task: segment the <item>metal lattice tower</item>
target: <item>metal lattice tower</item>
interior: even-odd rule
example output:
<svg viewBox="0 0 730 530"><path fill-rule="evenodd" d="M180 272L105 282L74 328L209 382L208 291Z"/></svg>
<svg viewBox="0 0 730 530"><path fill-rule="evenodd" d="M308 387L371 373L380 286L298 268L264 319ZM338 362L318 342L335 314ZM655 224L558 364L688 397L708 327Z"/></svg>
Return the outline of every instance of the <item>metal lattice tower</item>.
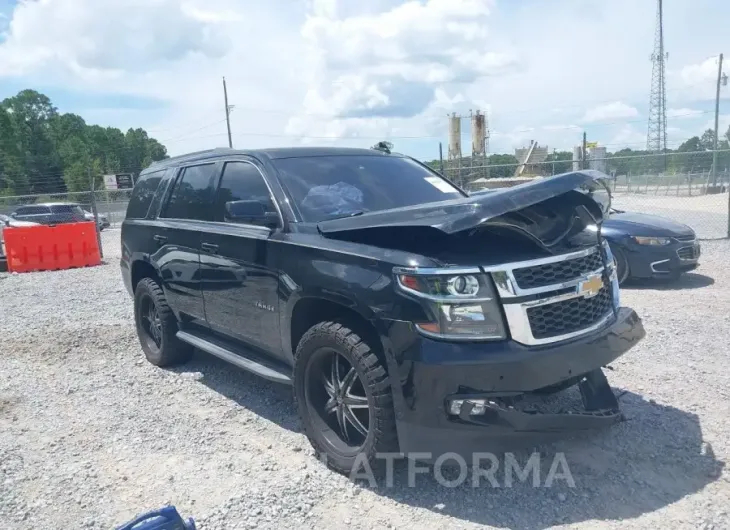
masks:
<svg viewBox="0 0 730 530"><path fill-rule="evenodd" d="M663 11L662 0L658 0L657 17L654 46L654 50L651 57L652 65L652 72L647 141L647 150L654 152L662 152L667 148L666 99L665 61L669 57L664 48L663 29Z"/></svg>

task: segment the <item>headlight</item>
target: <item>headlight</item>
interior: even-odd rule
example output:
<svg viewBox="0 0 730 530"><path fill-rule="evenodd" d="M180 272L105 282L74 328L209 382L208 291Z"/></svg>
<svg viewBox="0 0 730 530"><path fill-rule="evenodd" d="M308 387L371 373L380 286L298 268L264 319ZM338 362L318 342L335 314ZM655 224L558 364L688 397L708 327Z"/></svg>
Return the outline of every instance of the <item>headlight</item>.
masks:
<svg viewBox="0 0 730 530"><path fill-rule="evenodd" d="M635 242L641 245L658 246L662 246L671 243L671 238L657 237L648 237L634 236L633 238Z"/></svg>
<svg viewBox="0 0 730 530"><path fill-rule="evenodd" d="M396 269L397 285L402 292L421 301L430 321L414 323L418 330L427 335L442 338L472 340L497 340L506 338L505 327L491 280L488 276L480 272L469 271L461 274L435 274L425 271Z"/></svg>

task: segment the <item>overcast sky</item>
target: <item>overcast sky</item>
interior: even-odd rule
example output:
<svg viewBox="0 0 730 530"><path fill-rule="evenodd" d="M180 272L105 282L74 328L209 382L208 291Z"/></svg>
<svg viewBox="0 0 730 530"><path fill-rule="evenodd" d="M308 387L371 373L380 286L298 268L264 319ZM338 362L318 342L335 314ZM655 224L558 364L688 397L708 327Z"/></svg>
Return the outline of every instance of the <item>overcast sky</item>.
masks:
<svg viewBox="0 0 730 530"><path fill-rule="evenodd" d="M438 141L446 142L448 112L489 111L492 152L509 152L533 139L552 148L569 148L579 142L583 131L613 151L625 146L639 149L645 145L656 6L654 0L145 0L0 0L0 99L30 87L47 94L61 111L79 113L90 123L120 127L143 127L166 145L171 154L226 145L221 76L227 76L234 146L250 148L303 143L368 146L385 137L400 151L429 160L438 156ZM712 126L718 53L730 54L730 3L726 0L665 0L665 45L669 54L667 78L668 135L671 146ZM730 85L723 90L721 130L730 126ZM464 151L470 150L470 136L464 134Z"/></svg>

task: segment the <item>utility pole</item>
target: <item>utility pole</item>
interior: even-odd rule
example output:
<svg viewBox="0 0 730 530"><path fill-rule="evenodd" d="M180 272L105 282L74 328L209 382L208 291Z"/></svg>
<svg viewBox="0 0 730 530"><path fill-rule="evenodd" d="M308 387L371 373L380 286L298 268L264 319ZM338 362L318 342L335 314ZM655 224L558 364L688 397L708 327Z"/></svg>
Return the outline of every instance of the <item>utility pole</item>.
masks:
<svg viewBox="0 0 730 530"><path fill-rule="evenodd" d="M444 168L443 155L442 144L443 143L439 142L439 153L440 171L443 177L444 175L445 177Z"/></svg>
<svg viewBox="0 0 730 530"><path fill-rule="evenodd" d="M553 151L552 175L554 176L555 175L555 171L556 153L556 148L554 148Z"/></svg>
<svg viewBox="0 0 730 530"><path fill-rule="evenodd" d="M230 122L230 113L231 107L229 106L228 99L226 81L224 76L223 78L223 88L224 94L225 110L227 129L229 148L233 148L232 141Z"/></svg>
<svg viewBox="0 0 730 530"><path fill-rule="evenodd" d="M587 150L587 138L586 133L584 130L583 136L581 154L581 169L585 170L586 168L587 170L587 158L586 154Z"/></svg>
<svg viewBox="0 0 730 530"><path fill-rule="evenodd" d="M91 204L94 220L97 243L99 248L101 258L104 257L102 244L100 234L98 219L98 211L96 199L94 178L92 173L91 166L87 167L87 171L91 193Z"/></svg>
<svg viewBox="0 0 730 530"><path fill-rule="evenodd" d="M717 184L717 157L719 133L719 112L720 90L722 79L723 53L719 55L718 71L716 89L715 115L714 130L713 161L712 164L712 175L713 189Z"/></svg>

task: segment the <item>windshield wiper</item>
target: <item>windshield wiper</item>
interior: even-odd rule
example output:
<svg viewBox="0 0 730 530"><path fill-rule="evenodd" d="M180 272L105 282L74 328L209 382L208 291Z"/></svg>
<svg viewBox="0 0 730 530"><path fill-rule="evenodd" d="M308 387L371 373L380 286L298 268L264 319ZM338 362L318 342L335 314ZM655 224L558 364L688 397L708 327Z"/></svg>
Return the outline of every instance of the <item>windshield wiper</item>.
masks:
<svg viewBox="0 0 730 530"><path fill-rule="evenodd" d="M359 211L356 211L351 213L339 216L327 218L326 221L354 217L362 215L366 212L362 210Z"/></svg>

